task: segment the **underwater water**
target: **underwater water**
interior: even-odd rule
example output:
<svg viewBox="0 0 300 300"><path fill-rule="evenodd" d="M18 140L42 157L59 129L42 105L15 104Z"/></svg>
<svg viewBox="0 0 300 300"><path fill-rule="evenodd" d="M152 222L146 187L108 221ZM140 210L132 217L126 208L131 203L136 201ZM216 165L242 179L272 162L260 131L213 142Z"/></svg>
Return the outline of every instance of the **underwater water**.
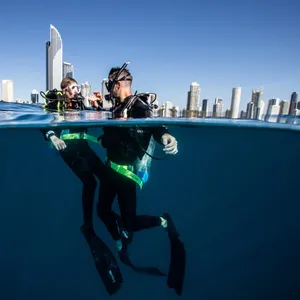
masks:
<svg viewBox="0 0 300 300"><path fill-rule="evenodd" d="M298 125L268 124L263 122L214 120L157 120L147 122L147 125L168 124L169 130L178 139L179 153L161 161L152 160L150 177L143 190L138 192L138 213L157 215L167 212L172 216L186 248L187 258L186 275L182 299L220 300L273 299L291 300L300 298L300 259L300 203L299 198L300 134ZM1 191L0 212L0 276L0 300L63 300L110 299L177 299L175 292L167 287L166 278L138 274L118 260L125 281L120 291L111 297L107 294L96 270L90 250L80 230L82 223L81 182L64 163L55 150L49 148L38 128L49 126L53 120L52 116L41 114L37 108L27 109L26 113L3 106L0 116L1 161L0 186ZM133 261L139 265L153 265L167 272L169 265L169 243L166 232L161 227L136 233L129 249ZM97 120L95 116L84 122L79 120L71 123L91 126L89 133L97 136L102 133L101 127L115 122L110 120ZM116 246L95 213L96 231L117 257ZM105 151L98 145L90 144L101 158L105 160ZM129 126L140 122L119 121L116 125ZM156 156L161 156L162 152L157 145Z"/></svg>

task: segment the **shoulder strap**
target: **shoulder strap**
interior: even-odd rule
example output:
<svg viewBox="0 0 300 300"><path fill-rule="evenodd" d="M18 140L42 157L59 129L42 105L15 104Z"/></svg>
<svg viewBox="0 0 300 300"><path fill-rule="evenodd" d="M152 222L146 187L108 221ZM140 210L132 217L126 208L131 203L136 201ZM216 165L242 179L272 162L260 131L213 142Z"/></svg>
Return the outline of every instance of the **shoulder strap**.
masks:
<svg viewBox="0 0 300 300"><path fill-rule="evenodd" d="M138 96L137 95L133 95L128 101L124 107L121 112L122 114L126 109L128 112L128 109L129 111L138 99Z"/></svg>

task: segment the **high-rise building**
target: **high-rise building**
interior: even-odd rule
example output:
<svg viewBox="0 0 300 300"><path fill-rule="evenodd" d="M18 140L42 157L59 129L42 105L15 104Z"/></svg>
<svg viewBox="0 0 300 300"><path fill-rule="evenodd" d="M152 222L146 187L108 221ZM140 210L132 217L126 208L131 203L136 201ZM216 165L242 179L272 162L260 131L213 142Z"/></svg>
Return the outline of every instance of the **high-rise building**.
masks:
<svg viewBox="0 0 300 300"><path fill-rule="evenodd" d="M73 64L66 62L64 62L63 65L63 78L69 77L73 78L75 77L74 72L74 68Z"/></svg>
<svg viewBox="0 0 300 300"><path fill-rule="evenodd" d="M13 81L11 80L2 80L2 87L1 100L8 102L14 102L14 90Z"/></svg>
<svg viewBox="0 0 300 300"><path fill-rule="evenodd" d="M50 25L50 41L46 41L46 81L47 79L46 86L46 90L56 89L60 90L60 84L62 80L63 76L63 46L61 37L57 29L52 25Z"/></svg>
<svg viewBox="0 0 300 300"><path fill-rule="evenodd" d="M246 118L249 119L253 119L254 115L254 104L251 100L247 105L246 114Z"/></svg>
<svg viewBox="0 0 300 300"><path fill-rule="evenodd" d="M215 104L213 106L213 117L217 118L222 117L223 105L223 101L222 99L217 97L216 99L215 97Z"/></svg>
<svg viewBox="0 0 300 300"><path fill-rule="evenodd" d="M202 117L205 118L207 117L208 113L208 99L203 99L202 104Z"/></svg>
<svg viewBox="0 0 300 300"><path fill-rule="evenodd" d="M241 98L241 87L237 87L232 89L232 96L231 103L230 114L231 118L233 118L237 119L239 116L239 109Z"/></svg>
<svg viewBox="0 0 300 300"><path fill-rule="evenodd" d="M171 117L178 118L180 115L180 110L179 106L173 106L171 112Z"/></svg>
<svg viewBox="0 0 300 300"><path fill-rule="evenodd" d="M91 92L91 86L86 80L86 82L81 84L81 95L85 98L84 103L87 107L88 106L90 105L88 101L89 96L90 98Z"/></svg>
<svg viewBox="0 0 300 300"><path fill-rule="evenodd" d="M253 118L258 120L262 119L263 114L264 110L264 106L265 104L263 100L262 99L263 93L263 89L261 88L257 90L252 90L252 98L251 102L253 102Z"/></svg>
<svg viewBox="0 0 300 300"><path fill-rule="evenodd" d="M273 98L275 99L270 99L268 105L267 112L265 118L266 121L271 122L275 122L277 121L280 110L279 99Z"/></svg>
<svg viewBox="0 0 300 300"><path fill-rule="evenodd" d="M297 109L298 94L295 92L293 92L291 96L290 103L289 111L289 115L293 115L294 114L294 110Z"/></svg>
<svg viewBox="0 0 300 300"><path fill-rule="evenodd" d="M262 99L263 94L263 90L261 87L260 89L254 90L252 90L252 97L251 101L253 102L255 107L259 106L260 102Z"/></svg>
<svg viewBox="0 0 300 300"><path fill-rule="evenodd" d="M162 104L160 108L158 110L158 117L164 117L165 113L165 104Z"/></svg>
<svg viewBox="0 0 300 300"><path fill-rule="evenodd" d="M200 86L198 83L194 82L192 82L190 86L190 90L188 93L187 110L192 111L196 111L199 109L200 93Z"/></svg>
<svg viewBox="0 0 300 300"><path fill-rule="evenodd" d="M164 104L165 109L163 117L170 117L172 116L172 112L173 106L172 102L168 101L167 100Z"/></svg>
<svg viewBox="0 0 300 300"><path fill-rule="evenodd" d="M280 103L280 110L279 114L282 115L288 115L289 111L289 105L288 101L284 100L283 99Z"/></svg>
<svg viewBox="0 0 300 300"><path fill-rule="evenodd" d="M244 110L241 110L240 115L240 119L246 119L247 117L247 112L243 111Z"/></svg>
<svg viewBox="0 0 300 300"><path fill-rule="evenodd" d="M38 91L34 89L31 93L31 103L38 103L39 101L39 95Z"/></svg>
<svg viewBox="0 0 300 300"><path fill-rule="evenodd" d="M256 108L255 106L254 114L254 118L258 120L262 120L263 117L265 104L263 100L262 99L259 103L259 104Z"/></svg>

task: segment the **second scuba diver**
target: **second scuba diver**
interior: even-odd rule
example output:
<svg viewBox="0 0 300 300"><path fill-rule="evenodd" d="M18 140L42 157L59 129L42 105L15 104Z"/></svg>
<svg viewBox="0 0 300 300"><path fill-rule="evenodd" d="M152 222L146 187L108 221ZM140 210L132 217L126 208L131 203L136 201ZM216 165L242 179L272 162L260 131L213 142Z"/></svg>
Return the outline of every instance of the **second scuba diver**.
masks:
<svg viewBox="0 0 300 300"><path fill-rule="evenodd" d="M166 213L161 216L137 215L137 205L136 184L142 187L148 175L141 171L142 160L148 156L153 157L148 152L152 144L152 136L157 143L164 146L165 153L173 155L177 153L177 142L165 126L153 127L134 127L104 126L101 140L102 146L107 149L106 172L101 182L97 211L98 215L107 228L116 244L121 261L139 272L160 276L167 276L155 267L137 267L130 260L127 249L128 244L132 241L133 233L142 230L161 226L166 230L170 239L171 251L171 260L168 278L168 286L174 289L179 296L182 292L185 269L185 261L186 255L184 246L170 216ZM147 94L131 94L132 76L126 67L129 63L125 63L121 68L112 68L109 73L109 80L107 84L108 99L114 102L112 111L114 118L152 118L152 106L148 99ZM120 217L112 209L113 201L117 195L120 212ZM97 107L96 103L92 102L93 106Z"/></svg>
<svg viewBox="0 0 300 300"><path fill-rule="evenodd" d="M96 267L109 294L113 294L120 289L122 281L122 275L113 254L101 239L95 234L93 222L93 216L94 198L97 185L96 177L101 183L105 172L105 166L98 156L89 146L88 141L99 143L95 137L88 135L87 128L79 127L66 129L57 128L46 130L41 130L44 136L46 141L50 141L59 153L61 157L83 184L82 196L83 218L84 223L81 227L93 255ZM66 76L61 83L61 91L54 90L41 94L45 98L46 102L45 109L51 112L67 113L71 110L89 110L83 103L83 98L80 93L80 88L75 79Z"/></svg>

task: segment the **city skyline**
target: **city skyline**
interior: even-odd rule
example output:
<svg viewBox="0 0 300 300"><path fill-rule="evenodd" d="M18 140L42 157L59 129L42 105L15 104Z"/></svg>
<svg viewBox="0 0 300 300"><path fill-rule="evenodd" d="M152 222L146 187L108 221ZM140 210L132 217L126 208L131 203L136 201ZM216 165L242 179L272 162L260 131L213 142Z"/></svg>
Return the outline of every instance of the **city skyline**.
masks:
<svg viewBox="0 0 300 300"><path fill-rule="evenodd" d="M46 90L55 88L60 90L60 83L63 77L75 77L73 64L67 62L63 62L63 40L57 28L50 23L50 41L46 41ZM212 106L212 117L220 117L224 116L232 118L236 118L261 119L265 108L265 102L262 98L263 88L258 89L256 90L252 89L252 95L251 99L247 104L246 112L240 108L242 92L241 91L242 87L232 88L232 93L230 107L224 114L223 110L224 104L223 105L224 99L220 97L215 97L215 102ZM193 118L196 110L201 112L200 103L201 99L200 95L201 91L199 83L193 81L190 85L190 91L188 91L187 102L185 111L195 111L188 116ZM86 99L85 104L89 106L87 99L88 95L92 92L92 86L87 82L81 84L82 90ZM173 101L164 101L163 103L165 111L174 110L181 111L180 106L173 105ZM209 112L209 99L203 99L206 110L205 114ZM15 99L13 101L26 103L30 102L22 99ZM104 95L103 90L104 82L108 78L103 78L101 86L102 92ZM5 80L11 83L12 86L10 94L14 94L12 80ZM291 103L289 115L293 109ZM13 100L13 95L8 98ZM31 100L33 99L33 95L31 92ZM107 104L104 106L108 107L111 106ZM1 86L5 88L5 83ZM168 112L166 116L170 116ZM100 90L96 88L95 90Z"/></svg>
<svg viewBox="0 0 300 300"><path fill-rule="evenodd" d="M174 105L172 101L161 101L161 105L159 108L167 112L163 115L166 117L171 117L174 110L180 112L189 110L194 112L187 117L199 117L197 113L201 112L201 117L205 116L205 115L218 118L221 117L233 118L260 119L268 114L275 115L300 115L300 100L298 103L298 92L292 92L291 94L290 101L277 98L272 98L268 100L263 100L263 88L252 89L252 97L245 110L240 107L240 100L242 93L242 87L236 87L232 88L232 94L230 107L224 107L223 103L223 99L215 96L211 111L209 108L210 99L200 99L201 91L200 84L196 82L192 82L190 85L190 89L187 93L186 107L182 108L178 106ZM6 98L13 99L14 89L12 80L2 80L1 88L8 96L3 97L3 93L1 93L2 99ZM85 105L89 106L87 99L90 94L94 91L87 80L85 83L81 83L81 87L82 93L85 98ZM34 89L30 95L31 103L39 103L39 93ZM103 95L107 92L106 89L105 82L109 79L105 78L102 81L101 91ZM70 72L74 72L74 67L72 64L63 62L67 65L67 70ZM30 103L30 100L16 99L13 101L8 102L15 102ZM105 108L109 108L111 105L104 100ZM268 102L268 107L265 106L265 102ZM63 74L66 72L62 69ZM9 84L9 88L5 87ZM273 101L274 103L270 106Z"/></svg>
<svg viewBox="0 0 300 300"><path fill-rule="evenodd" d="M243 119L263 120L269 122L282 122L282 116L300 116L300 101L298 101L298 93L294 91L291 95L289 101L277 98L273 98L266 101L263 100L263 89L261 88L252 90L252 95L251 100L247 105L247 109L245 110L239 108L240 100L242 89L241 87L232 88L232 95L230 107L224 108L223 101L220 97L216 97L212 106L212 110L208 109L209 99L203 99L201 106L200 93L200 86L197 82L192 82L188 94L186 105L183 109L175 106L171 101L163 102L160 107L156 110L155 115L161 117L176 117L199 118L213 117L214 118ZM195 95L192 95L194 91Z"/></svg>
<svg viewBox="0 0 300 300"><path fill-rule="evenodd" d="M264 120L268 122L283 122L281 116L300 116L300 101L298 101L298 93L294 92L291 94L290 101L273 98L268 100L268 105L265 113L265 102L263 99L263 89L261 88L252 90L252 95L251 100L247 105L246 111L242 110L239 108L242 89L241 87L232 88L232 94L230 108L225 109L223 105L223 100L219 97L215 98L212 111L209 111L208 106L209 99L203 99L201 106L200 91L201 93L200 84L193 82L190 85L190 89L187 93L187 97L186 108L182 109L169 101L163 102L154 112L155 116L164 117L176 117L199 118L211 117L216 118L245 119ZM9 102L13 98L13 80L2 80L2 98ZM85 100L85 105L89 106L87 99L92 92L92 87L87 81L81 84L81 90ZM31 93L31 103L39 103L39 94L37 90L33 90ZM102 81L102 94L106 94L106 89L105 82L109 79L105 78ZM67 70L73 72L73 65L67 62ZM17 98L15 102L29 103L29 101L23 101ZM158 98L155 102L159 105ZM67 75L64 69L63 74ZM103 108L108 108L110 105L107 106Z"/></svg>
<svg viewBox="0 0 300 300"><path fill-rule="evenodd" d="M300 29L297 8L300 4L273 6L269 1L262 3L255 0L247 3L246 7L237 5L232 2L188 2L183 5L175 2L172 6L156 1L147 7L147 11L151 16L151 23L144 22L139 26L135 26L144 14L145 6L131 1L123 10L116 10L115 6L122 3L117 0L114 5L108 4L100 18L88 18L83 22L69 22L63 14L57 14L57 6L62 11L69 11L69 5L53 0L46 13L43 5L34 5L31 1L20 11L16 11L12 3L8 2L2 8L4 13L0 21L0 31L5 38L5 47L0 48L0 79L10 79L14 81L16 99L22 98L29 99L32 88L43 92L45 88L45 44L49 37L49 24L53 24L59 31L63 39L64 49L63 61L71 62L75 67L78 82L88 81L94 89L100 90L102 79L106 77L112 66L121 65L126 61L131 61L130 70L134 76L133 90L154 92L165 101L171 101L176 105L183 107L186 103L186 93L191 82L195 81L201 84L201 99L222 98L224 107L230 106L232 87L242 87L241 107L244 111L250 99L252 89L263 86L265 99L277 98L289 100L290 92L299 91L299 72L300 58L297 50L300 44ZM116 24L112 26L110 18L113 12L115 18L122 18L127 14L127 23L122 25L122 34ZM103 5L94 1L89 8L93 11L103 11ZM33 8L39 18L28 18ZM9 24L11 34L7 35L7 24Z"/></svg>

